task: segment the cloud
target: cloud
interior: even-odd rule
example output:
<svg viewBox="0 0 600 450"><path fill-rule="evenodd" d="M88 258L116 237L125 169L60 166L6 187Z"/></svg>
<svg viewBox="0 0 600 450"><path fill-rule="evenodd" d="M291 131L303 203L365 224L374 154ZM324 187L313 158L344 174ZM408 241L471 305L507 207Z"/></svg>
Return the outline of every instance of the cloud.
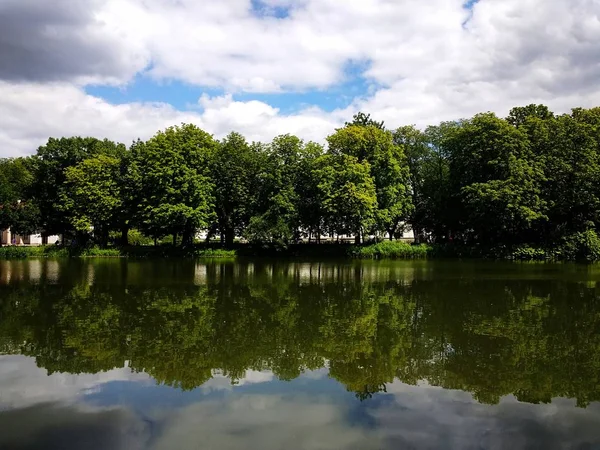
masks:
<svg viewBox="0 0 600 450"><path fill-rule="evenodd" d="M102 409L98 408L85 408L52 404L43 404L14 411L0 411L0 448L23 449L65 450L74 449L101 450L105 449L122 450L140 450L145 448L151 433L148 423L125 408Z"/></svg>
<svg viewBox="0 0 600 450"><path fill-rule="evenodd" d="M106 3L99 0L85 1L56 0L51 2L31 0L3 0L0 5L0 79L13 82L28 81L44 82L49 81L75 81L79 83L117 83L126 81L148 64L149 52L114 23L101 21L99 15ZM122 45L123 39L128 39L127 45Z"/></svg>
<svg viewBox="0 0 600 450"><path fill-rule="evenodd" d="M351 1L329 0L235 0L224 2L200 2L193 0L95 0L88 2L25 0L5 0L0 6L0 112L4 122L0 134L0 156L31 153L50 136L86 134L125 141L148 137L160 128L183 121L194 122L219 137L235 129L247 135L250 140L264 140L288 132L319 141L360 109L392 127L408 124L424 125L465 117L488 109L505 116L511 107L531 103L545 103L557 112L568 112L571 107L600 105L600 6L597 0L480 0L467 8L462 0L373 0ZM118 106L85 94L82 87L88 84L131 84L135 75L159 82L175 80L224 93L216 97L202 96L198 105L202 110L179 111L167 104L132 103ZM347 85L357 75L365 86L362 92L343 92L354 96L349 107L328 112L310 106L288 115L267 102L250 99L257 93L297 92L328 96L328 89ZM256 5L286 14L256 14ZM235 96L243 91L250 100L240 101Z"/></svg>
<svg viewBox="0 0 600 450"><path fill-rule="evenodd" d="M537 447L550 449L569 448L590 448L600 443L600 435L595 425L600 419L600 404L596 403L585 409L575 407L575 400L556 399L550 404L532 404L519 402L512 396L503 397L498 405L486 405L476 402L470 393L456 390L448 390L427 385L409 386L395 381L387 387L392 401L373 406L366 404L369 415L374 418L377 427L382 431L384 448L444 448L451 449L506 448L520 449Z"/></svg>
<svg viewBox="0 0 600 450"><path fill-rule="evenodd" d="M179 111L166 103L136 103L113 105L100 98L88 95L80 88L67 84L29 84L22 83L15 85L0 81L0 115L3 119L3 125L0 129L0 157L31 154L50 137L72 136L77 135L111 139L128 144L138 138L147 139L161 129L184 122L193 123L220 138L234 130L245 134L249 140L267 141L280 134L291 133L310 139L322 140L340 121L315 107L290 115L283 115L263 101L237 102L228 96L201 99L202 111Z"/></svg>
<svg viewBox="0 0 600 450"><path fill-rule="evenodd" d="M146 374L133 372L127 368L121 368L95 374L87 374L75 375L64 373L56 373L49 375L43 370L37 367L34 358L14 355L0 355L0 409L29 407L37 404L58 402L65 403L73 403L78 400L80 395L93 392L106 383L116 381L134 381L152 384L151 378Z"/></svg>
<svg viewBox="0 0 600 450"><path fill-rule="evenodd" d="M131 374L126 368L95 375L53 375L48 377L31 359L20 356L6 356L0 359L0 448L58 448L171 449L203 448L320 449L356 449L437 448L460 449L489 448L591 448L600 444L597 425L600 420L600 403L593 403L585 409L575 407L575 400L556 399L550 404L531 404L518 402L513 396L503 397L498 405L481 405L467 392L426 385L413 386L395 382L387 385L387 394L379 394L361 403L326 376L325 370L305 373L291 383L275 382L271 372L250 371L240 385L224 389L220 382L186 393L163 386L156 386L143 374ZM120 389L117 396L109 391L104 395L106 382L129 381L147 384L143 391ZM93 401L88 401L85 394L94 389Z"/></svg>

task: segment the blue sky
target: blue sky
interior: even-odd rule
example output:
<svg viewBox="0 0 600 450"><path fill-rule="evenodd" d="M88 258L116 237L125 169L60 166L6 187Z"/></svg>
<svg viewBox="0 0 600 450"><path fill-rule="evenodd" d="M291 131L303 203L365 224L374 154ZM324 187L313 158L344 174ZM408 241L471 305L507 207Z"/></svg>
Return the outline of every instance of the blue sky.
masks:
<svg viewBox="0 0 600 450"><path fill-rule="evenodd" d="M327 112L348 107L354 99L366 96L376 88L377 84L374 80L370 80L363 76L364 70L368 67L368 63L349 61L343 69L343 78L341 82L324 89L305 89L297 91L293 90L274 93L233 92L232 96L235 101L246 102L252 100L264 102L278 109L284 114L292 114L308 107L317 107ZM120 86L100 85L91 85L85 86L85 92L90 95L100 97L113 104L124 104L138 102L158 102L167 103L180 110L202 110L197 101L204 93L212 97L225 95L226 89L195 85L177 80L161 80L154 79L146 73L140 73L125 85Z"/></svg>

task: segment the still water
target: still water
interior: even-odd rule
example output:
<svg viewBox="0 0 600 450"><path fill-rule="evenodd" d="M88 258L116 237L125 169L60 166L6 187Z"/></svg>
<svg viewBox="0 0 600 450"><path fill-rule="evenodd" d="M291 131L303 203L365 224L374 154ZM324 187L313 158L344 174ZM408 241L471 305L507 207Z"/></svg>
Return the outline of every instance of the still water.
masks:
<svg viewBox="0 0 600 450"><path fill-rule="evenodd" d="M600 448L600 268L573 265L480 263L476 262L300 262L266 260L230 262L90 260L33 260L0 263L0 449L436 449Z"/></svg>

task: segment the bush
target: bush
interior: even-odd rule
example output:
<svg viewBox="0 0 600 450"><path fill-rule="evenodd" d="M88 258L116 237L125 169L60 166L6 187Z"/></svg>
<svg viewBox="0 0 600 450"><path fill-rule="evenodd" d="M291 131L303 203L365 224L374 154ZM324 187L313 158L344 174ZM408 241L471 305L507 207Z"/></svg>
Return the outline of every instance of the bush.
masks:
<svg viewBox="0 0 600 450"><path fill-rule="evenodd" d="M415 245L400 241L383 241L375 244L359 247L350 247L349 252L350 256L362 259L416 259L428 257L432 249L431 246L425 244Z"/></svg>
<svg viewBox="0 0 600 450"><path fill-rule="evenodd" d="M234 258L237 254L236 250L216 249L209 248L205 249L200 249L195 251L195 256L198 257L223 258Z"/></svg>
<svg viewBox="0 0 600 450"><path fill-rule="evenodd" d="M12 246L0 247L0 259L21 259L33 257L61 257L68 256L68 252L66 249L53 245L48 246L40 246L30 247Z"/></svg>
<svg viewBox="0 0 600 450"><path fill-rule="evenodd" d="M561 243L557 249L556 254L559 259L573 260L578 261L594 262L600 260L600 239L595 231L589 228L587 231L579 232L567 237L563 238Z"/></svg>
<svg viewBox="0 0 600 450"><path fill-rule="evenodd" d="M21 259L34 256L43 256L43 249L39 247L25 247L8 246L0 248L0 259Z"/></svg>
<svg viewBox="0 0 600 450"><path fill-rule="evenodd" d="M95 247L89 247L91 248L78 249L74 249L70 252L70 256L81 257L118 257L122 256L120 250L115 248L111 248L103 249Z"/></svg>
<svg viewBox="0 0 600 450"><path fill-rule="evenodd" d="M537 247L532 247L527 245L523 245L514 249L510 255L510 259L516 260L527 261L539 261L543 260L548 259L548 254L544 249Z"/></svg>

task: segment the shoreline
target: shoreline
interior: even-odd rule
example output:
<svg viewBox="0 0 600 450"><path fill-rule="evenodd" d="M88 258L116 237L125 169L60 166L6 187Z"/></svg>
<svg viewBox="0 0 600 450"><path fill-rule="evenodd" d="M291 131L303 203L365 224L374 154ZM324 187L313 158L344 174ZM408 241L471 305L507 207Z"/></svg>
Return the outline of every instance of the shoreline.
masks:
<svg viewBox="0 0 600 450"><path fill-rule="evenodd" d="M286 246L245 244L237 244L228 249L218 244L196 244L190 248L173 247L173 245L112 247L103 249L95 247L85 248L66 248L53 245L43 246L0 246L0 260L13 260L33 258L117 258L148 259L195 258L234 259L240 257L257 257L342 259L373 260L396 260L479 259L505 261L526 261L553 262L574 261L591 263L592 261L568 257L557 248L548 249L525 246L505 247L486 247L445 244L411 244L400 241L384 241L376 243L365 244L331 243L307 243L291 244Z"/></svg>

